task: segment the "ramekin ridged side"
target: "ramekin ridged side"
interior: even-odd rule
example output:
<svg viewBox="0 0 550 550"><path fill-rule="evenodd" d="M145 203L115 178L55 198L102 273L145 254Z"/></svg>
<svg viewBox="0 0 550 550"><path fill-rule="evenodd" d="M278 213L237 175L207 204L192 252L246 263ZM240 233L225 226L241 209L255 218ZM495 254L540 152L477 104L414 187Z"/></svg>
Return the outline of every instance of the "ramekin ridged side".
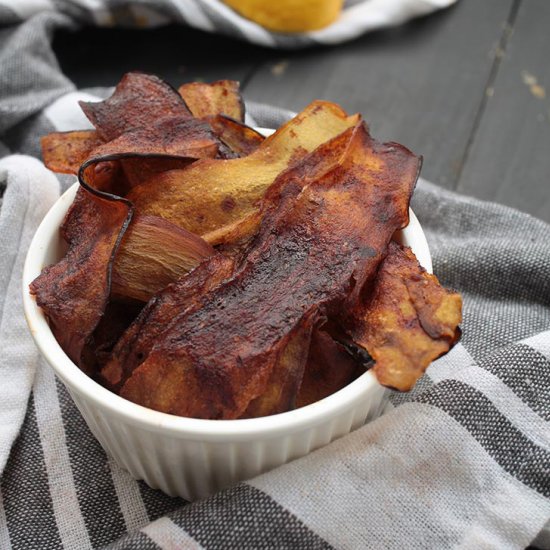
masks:
<svg viewBox="0 0 550 550"><path fill-rule="evenodd" d="M242 480L248 479L307 454L358 428L379 415L386 401L386 390L378 384L368 384L368 388L358 401L353 403L332 417L314 424L272 436L259 434L244 440L229 437L214 441L203 441L200 436L192 437L184 434L167 436L162 430L152 430L146 427L131 424L92 404L87 397L70 390L71 396L91 430L102 446L120 466L127 470L134 478L145 480L152 488L159 489L172 496L181 496L189 501L202 498Z"/></svg>

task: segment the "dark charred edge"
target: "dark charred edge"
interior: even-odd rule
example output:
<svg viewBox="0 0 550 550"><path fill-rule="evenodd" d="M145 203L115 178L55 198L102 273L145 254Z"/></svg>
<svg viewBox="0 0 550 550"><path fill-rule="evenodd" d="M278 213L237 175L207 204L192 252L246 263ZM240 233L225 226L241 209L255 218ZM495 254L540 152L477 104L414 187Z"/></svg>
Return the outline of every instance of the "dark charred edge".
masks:
<svg viewBox="0 0 550 550"><path fill-rule="evenodd" d="M129 71L123 75L123 77L127 75L141 75L146 77L151 78L159 82L175 94L186 109L189 115L192 117L194 117L185 101L176 88L169 82L155 74L145 72L143 71L136 70L132 71ZM79 105L86 104L102 103L111 98L114 94L114 91L113 94L107 98L99 102L94 102L78 101ZM87 116L85 112L83 113ZM115 90L116 92L116 85Z"/></svg>
<svg viewBox="0 0 550 550"><path fill-rule="evenodd" d="M83 179L84 170L91 166L91 165L109 161L120 160L126 160L135 158L138 159L167 159L194 162L199 158L180 155L157 153L145 153L126 152L122 153L115 153L89 158L79 167L78 178L81 182L81 174ZM117 195L113 195L105 193L114 197L118 197ZM104 192L98 191L99 194ZM88 183L88 187L92 188Z"/></svg>
<svg viewBox="0 0 550 550"><path fill-rule="evenodd" d="M80 168L78 174L78 179L79 183L84 189L92 194L104 200L124 203L128 208L128 213L124 222L120 230L112 250L107 267L107 298L105 306L109 303L111 291L113 266L115 259L117 253L123 238L132 220L135 209L132 202L122 197L95 189L85 181L83 171L88 163L84 163ZM100 318L90 334L90 338L96 329L101 319ZM104 307L102 314L106 311Z"/></svg>
<svg viewBox="0 0 550 550"><path fill-rule="evenodd" d="M246 124L226 115L219 114L219 117L230 121L253 132L253 133L262 138L262 141L266 139L266 137L255 129L250 126L246 125ZM222 136L218 135L212 128L212 131L223 145L229 149L233 154L238 154L233 151L231 146L224 140Z"/></svg>
<svg viewBox="0 0 550 550"><path fill-rule="evenodd" d="M414 179L414 181L407 205L407 210L406 215L407 219L407 223L399 229L403 229L409 225L410 221L410 217L409 213L410 207L416 186L420 177L421 171L423 166L424 158L422 155L417 155L411 151L406 147L400 144L393 142L389 142L384 145L398 145L400 148L405 150L413 155L418 158L417 169Z"/></svg>
<svg viewBox="0 0 550 550"><path fill-rule="evenodd" d="M424 159L423 155L419 155L418 157L417 155L418 160L418 164L417 173L416 172L414 183L412 187L412 191L409 198L409 209L413 197L416 186L420 177L420 176L424 161ZM409 150L414 156L414 153L408 149L406 148L408 152ZM407 210L407 214L408 216L408 212Z"/></svg>
<svg viewBox="0 0 550 550"><path fill-rule="evenodd" d="M356 362L362 366L367 370L374 366L375 362L366 349L359 346L355 343L350 340L343 338L341 339L332 337L336 340L335 341L342 345L345 350Z"/></svg>
<svg viewBox="0 0 550 550"><path fill-rule="evenodd" d="M250 130L263 139L266 139L266 136L265 136L259 132L254 128L248 125L242 121L240 121L234 118L224 114L218 114L219 117L230 121L242 127L244 127Z"/></svg>

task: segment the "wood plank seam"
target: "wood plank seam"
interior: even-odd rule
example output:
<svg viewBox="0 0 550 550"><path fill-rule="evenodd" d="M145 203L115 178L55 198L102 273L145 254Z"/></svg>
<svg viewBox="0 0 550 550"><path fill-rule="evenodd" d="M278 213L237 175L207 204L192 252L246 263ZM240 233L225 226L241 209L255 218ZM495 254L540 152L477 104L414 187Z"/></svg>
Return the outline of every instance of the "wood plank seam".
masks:
<svg viewBox="0 0 550 550"><path fill-rule="evenodd" d="M247 86L251 80L260 69L263 65L263 61L258 61L252 65L244 77L240 82L240 89L243 94L246 90Z"/></svg>
<svg viewBox="0 0 550 550"><path fill-rule="evenodd" d="M488 100L499 70L508 45L509 40L513 31L519 10L523 0L514 0L510 9L510 13L501 33L500 39L496 48L493 62L486 85L484 88L479 107L474 118L471 131L462 156L459 163L456 178L452 187L456 191L461 179L464 167L467 161L484 113L487 105Z"/></svg>

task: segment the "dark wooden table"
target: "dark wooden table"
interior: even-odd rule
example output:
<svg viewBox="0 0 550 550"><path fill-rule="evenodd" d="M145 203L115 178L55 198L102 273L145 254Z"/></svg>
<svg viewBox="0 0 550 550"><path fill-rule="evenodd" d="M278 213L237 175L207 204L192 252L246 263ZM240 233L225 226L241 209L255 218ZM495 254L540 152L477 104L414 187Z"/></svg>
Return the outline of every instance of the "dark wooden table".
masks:
<svg viewBox="0 0 550 550"><path fill-rule="evenodd" d="M175 84L196 79L210 80L228 78L240 80L247 98L298 110L317 97L336 101L349 111L361 111L377 138L399 141L424 157L423 176L444 187L485 199L497 201L523 210L550 222L550 2L546 0L460 0L453 8L393 29L374 33L347 44L296 51L274 51L177 26L151 30L86 29L76 32L58 32L53 45L64 71L79 87L114 85L127 70L138 69L156 73Z"/></svg>

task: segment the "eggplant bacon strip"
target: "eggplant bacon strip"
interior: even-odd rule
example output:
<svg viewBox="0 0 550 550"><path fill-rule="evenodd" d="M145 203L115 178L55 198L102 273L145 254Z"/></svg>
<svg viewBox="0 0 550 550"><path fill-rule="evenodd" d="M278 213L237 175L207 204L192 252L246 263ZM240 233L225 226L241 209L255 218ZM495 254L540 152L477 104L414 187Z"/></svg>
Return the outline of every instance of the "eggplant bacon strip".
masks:
<svg viewBox="0 0 550 550"><path fill-rule="evenodd" d="M230 117L240 122L244 122L245 108L244 102L240 93L238 81L228 80L221 80L210 83L192 82L183 85L177 90L193 115L198 118L206 118L210 116L223 115Z"/></svg>
<svg viewBox="0 0 550 550"><path fill-rule="evenodd" d="M360 117L356 115L349 116L337 106L328 102L316 101L262 142L254 152L246 157L234 159L202 159L183 169L166 171L133 188L127 195L139 213L160 216L202 237L213 246L253 234L257 231L260 205L266 190L283 171L297 164L318 146L357 124Z"/></svg>
<svg viewBox="0 0 550 550"><path fill-rule="evenodd" d="M205 294L220 284L231 275L234 265L234 260L219 254L215 254L207 261L203 262L187 275L167 286L147 303L137 318L117 343L109 360L103 369L101 375L108 386L112 388L120 387L149 353L156 342L175 315L193 307L200 301L201 296Z"/></svg>
<svg viewBox="0 0 550 550"><path fill-rule="evenodd" d="M62 228L62 234L68 244L68 250L64 258L54 265L44 268L42 272L30 285L31 292L47 317L54 335L66 353L77 365L81 365L81 357L84 346L100 321L108 301L113 257L122 235L132 216L131 206L125 200L103 197L81 187Z"/></svg>
<svg viewBox="0 0 550 550"><path fill-rule="evenodd" d="M83 163L78 176L93 187L96 165L106 161L120 161L127 183L116 187L117 191L124 194L132 187L164 170L180 168L199 158L214 158L218 153L221 143L207 122L194 118L180 95L167 83L155 76L136 72L126 74L118 84L112 96L102 102L80 102L81 107L105 143L94 149ZM102 188L112 193L115 190Z"/></svg>
<svg viewBox="0 0 550 550"><path fill-rule="evenodd" d="M462 302L459 294L443 288L436 277L423 269L410 249L391 241L387 256L380 266L371 292L365 301L355 310L350 334L356 344L366 349L375 361L374 372L381 384L402 391L410 390L432 361L448 352L459 339Z"/></svg>
<svg viewBox="0 0 550 550"><path fill-rule="evenodd" d="M174 277L173 284L157 295L147 304L140 316L116 346L112 359L104 370L104 377L111 386L123 383L149 352L161 333L174 317L182 312L182 308L187 308L192 304L196 304L201 294L209 291L231 275L237 256L228 257L218 254L211 262L202 264L188 276L184 276L185 272L172 262L170 266L172 273L180 272L180 277ZM310 154L304 162L298 164L291 172L294 186L301 186L338 167L349 146L350 140L350 132L344 132ZM278 178L265 195L263 202L262 213L258 212L258 222L265 213L276 208L288 179L286 175ZM126 251L124 240L115 261L114 274L118 272L119 257ZM135 234L131 227L125 236L129 243L133 240ZM154 239L158 245L154 248L163 251L167 248ZM138 215L133 224L139 224L142 217ZM249 230L257 233L257 225ZM139 273L143 273L143 269L138 269ZM118 278L114 276L115 284Z"/></svg>
<svg viewBox="0 0 550 550"><path fill-rule="evenodd" d="M134 185L164 170L180 168L199 158L213 158L217 156L220 148L225 146L214 133L208 122L194 118L181 97L170 85L155 76L138 73L127 73L117 86L112 96L102 102L80 102L81 107L96 129L92 131L82 131L50 134L41 140L45 165L55 171L80 174L87 184L102 191L123 195ZM104 174L106 162L111 169L108 177ZM112 163L121 164L122 170L113 168Z"/></svg>
<svg viewBox="0 0 550 550"><path fill-rule="evenodd" d="M155 122L160 116L165 117L192 118L192 114L179 94L167 83L158 77L138 72L126 73L117 86L112 96L101 102L86 102L80 101L79 104L87 117L96 129L100 137L106 142L117 138L133 128L144 128Z"/></svg>
<svg viewBox="0 0 550 550"><path fill-rule="evenodd" d="M230 277L198 298L196 304L171 317L169 325L156 340L148 354L134 370L121 389L122 396L150 408L183 416L218 419L238 418L244 414L252 401L264 395L273 381L271 375L283 351L297 331L339 305L353 292L373 277L394 231L408 223L408 205L417 178L420 160L405 148L396 144L380 144L370 137L364 125L360 124L342 134L348 141L344 152L330 141L318 147L322 155L336 155L335 167L303 183L300 168L286 171L275 184L280 199L277 205L267 204L259 232ZM299 385L284 379L277 384L299 389Z"/></svg>
<svg viewBox="0 0 550 550"><path fill-rule="evenodd" d="M81 102L82 109L97 129L66 132L55 132L41 138L43 160L47 167L56 172L77 174L81 165L85 163L95 165L102 161L124 159L124 170L132 186L160 171L181 168L198 158L215 158L222 150L230 149L229 156L242 156L254 150L263 140L263 136L240 122L221 115L229 101L235 108L229 112L240 117L241 108L234 110L242 103L236 82L227 81L229 89L220 88L220 83L204 84L195 93L203 93L209 98L218 95L226 100L220 104L211 105L208 120L200 120L191 113L180 95L168 84L155 76L139 73L128 73L121 81L110 98L100 102ZM94 173L88 171L87 178L89 184L94 185Z"/></svg>
<svg viewBox="0 0 550 550"><path fill-rule="evenodd" d="M297 398L296 406L301 407L314 403L340 390L354 380L365 371L365 367L352 356L342 344L333 339L330 333L322 328L317 328L312 335L307 361Z"/></svg>
<svg viewBox="0 0 550 550"><path fill-rule="evenodd" d="M96 148L104 144L104 141L95 130L79 130L81 131L58 132L53 132L41 138L41 149L45 166L54 172L78 175L79 168L93 153Z"/></svg>

